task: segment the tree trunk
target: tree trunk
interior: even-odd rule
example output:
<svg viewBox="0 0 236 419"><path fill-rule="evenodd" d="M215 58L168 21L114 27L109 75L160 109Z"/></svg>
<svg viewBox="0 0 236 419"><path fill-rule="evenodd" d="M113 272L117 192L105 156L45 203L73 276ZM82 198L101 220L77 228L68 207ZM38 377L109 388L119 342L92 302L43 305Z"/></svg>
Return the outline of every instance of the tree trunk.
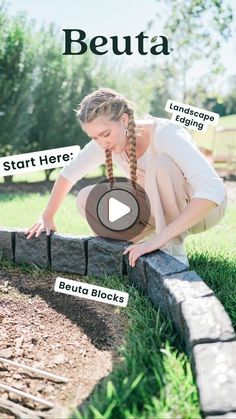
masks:
<svg viewBox="0 0 236 419"><path fill-rule="evenodd" d="M50 177L51 173L55 170L53 169L45 169L45 173L46 181L49 181L50 179Z"/></svg>
<svg viewBox="0 0 236 419"><path fill-rule="evenodd" d="M4 183L8 185L8 184L12 184L13 182L13 175L8 175L10 176L6 176L2 177L4 178Z"/></svg>

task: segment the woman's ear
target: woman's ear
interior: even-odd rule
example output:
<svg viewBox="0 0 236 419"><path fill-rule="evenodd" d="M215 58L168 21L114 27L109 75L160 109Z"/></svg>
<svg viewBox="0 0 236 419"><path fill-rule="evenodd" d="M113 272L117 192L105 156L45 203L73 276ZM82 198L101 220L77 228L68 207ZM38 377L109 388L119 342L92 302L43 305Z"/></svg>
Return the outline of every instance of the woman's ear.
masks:
<svg viewBox="0 0 236 419"><path fill-rule="evenodd" d="M127 127L129 119L128 114L126 113L124 113L121 118L121 122L126 126L124 127Z"/></svg>

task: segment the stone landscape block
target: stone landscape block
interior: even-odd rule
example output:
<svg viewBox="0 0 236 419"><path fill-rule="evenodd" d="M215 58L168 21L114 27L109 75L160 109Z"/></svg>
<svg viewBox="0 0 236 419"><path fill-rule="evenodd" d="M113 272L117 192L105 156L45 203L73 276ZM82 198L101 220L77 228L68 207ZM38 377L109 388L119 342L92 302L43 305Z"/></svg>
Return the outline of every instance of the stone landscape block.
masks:
<svg viewBox="0 0 236 419"><path fill-rule="evenodd" d="M9 260L13 261L14 259L14 251L13 246L14 248L14 241L13 243L14 237L14 231L16 230L8 228L0 227L0 261L2 256L3 257Z"/></svg>
<svg viewBox="0 0 236 419"><path fill-rule="evenodd" d="M217 415L219 414L212 416L205 416L205 419L236 419L236 411L234 412L230 412L223 414Z"/></svg>
<svg viewBox="0 0 236 419"><path fill-rule="evenodd" d="M105 275L115 275L122 276L124 272L124 261L123 252L125 248L129 243L126 241L121 241L109 239L105 239L100 237L95 237L88 241L88 260L87 275L91 276L102 277Z"/></svg>
<svg viewBox="0 0 236 419"><path fill-rule="evenodd" d="M81 275L86 275L87 269L87 253L86 244L90 237L85 237L73 235L66 234L62 234L54 233L51 237L51 270L62 271L72 273L77 273Z"/></svg>
<svg viewBox="0 0 236 419"><path fill-rule="evenodd" d="M147 257L145 255L138 258L136 262L135 267L131 267L129 263L129 258L127 253L124 257L125 259L126 268L128 277L131 284L135 285L140 291L147 292L147 283L146 266L145 262Z"/></svg>
<svg viewBox="0 0 236 419"><path fill-rule="evenodd" d="M187 271L179 273L170 275L162 277L163 283L163 288L162 301L164 306L165 304L165 309L169 311L174 322L179 331L181 332L183 327L182 323L181 312L181 303L184 301L188 301L189 299L203 297L213 295L213 292L206 284L197 274L195 271Z"/></svg>
<svg viewBox="0 0 236 419"><path fill-rule="evenodd" d="M223 306L215 296L208 296L200 298L194 298L184 301L181 305L182 327L181 332L185 339L188 351L191 352L192 347L197 344L218 341L224 341L231 340L236 338L234 330L230 319Z"/></svg>
<svg viewBox="0 0 236 419"><path fill-rule="evenodd" d="M147 292L149 297L152 301L155 306L162 309L166 311L166 306L165 299L163 295L163 276L169 275L180 272L187 271L188 269L185 265L181 263L176 259L168 254L159 250L158 250L149 254L145 261L146 266L147 284Z"/></svg>
<svg viewBox="0 0 236 419"><path fill-rule="evenodd" d="M236 341L231 342L223 342L209 343L197 345L193 348L193 355L194 367L199 391L201 410L204 416L214 416L236 411Z"/></svg>
<svg viewBox="0 0 236 419"><path fill-rule="evenodd" d="M36 238L35 236L30 239L26 240L26 236L24 233L24 229L16 232L15 237L15 263L21 263L34 264L42 268L49 268L48 245L49 236L47 237L45 232L41 233L41 235Z"/></svg>

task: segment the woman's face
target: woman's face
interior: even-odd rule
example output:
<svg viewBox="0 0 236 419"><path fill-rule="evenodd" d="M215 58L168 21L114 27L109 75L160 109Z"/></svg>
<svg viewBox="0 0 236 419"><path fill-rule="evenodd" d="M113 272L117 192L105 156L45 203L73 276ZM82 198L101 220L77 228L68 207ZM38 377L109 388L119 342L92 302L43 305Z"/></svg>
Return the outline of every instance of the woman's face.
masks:
<svg viewBox="0 0 236 419"><path fill-rule="evenodd" d="M125 129L128 124L128 115L124 113L120 120L116 121L111 121L108 117L104 116L100 116L96 118L91 122L83 124L83 128L86 132L88 136L98 143L103 149L108 149L117 154L122 152L125 148L127 144L127 138L125 134Z"/></svg>

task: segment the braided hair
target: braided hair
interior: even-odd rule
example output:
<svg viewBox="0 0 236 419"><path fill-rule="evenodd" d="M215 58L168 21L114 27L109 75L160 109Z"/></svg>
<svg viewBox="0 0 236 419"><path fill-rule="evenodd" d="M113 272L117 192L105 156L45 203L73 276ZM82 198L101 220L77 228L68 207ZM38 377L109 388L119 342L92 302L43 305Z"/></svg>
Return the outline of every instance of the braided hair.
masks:
<svg viewBox="0 0 236 419"><path fill-rule="evenodd" d="M129 149L130 165L130 174L132 185L136 190L137 174L136 176L137 169L136 146L136 127L134 119L134 108L130 101L127 100L114 90L106 88L102 88L95 91L85 97L82 101L76 113L80 123L82 124L89 123L99 116L107 116L110 120L115 121L119 120L123 113L127 113L129 118L127 130L127 136ZM112 189L114 182L113 165L112 158L112 154L111 150L105 149L105 161L107 172L107 176L109 180L110 186Z"/></svg>

